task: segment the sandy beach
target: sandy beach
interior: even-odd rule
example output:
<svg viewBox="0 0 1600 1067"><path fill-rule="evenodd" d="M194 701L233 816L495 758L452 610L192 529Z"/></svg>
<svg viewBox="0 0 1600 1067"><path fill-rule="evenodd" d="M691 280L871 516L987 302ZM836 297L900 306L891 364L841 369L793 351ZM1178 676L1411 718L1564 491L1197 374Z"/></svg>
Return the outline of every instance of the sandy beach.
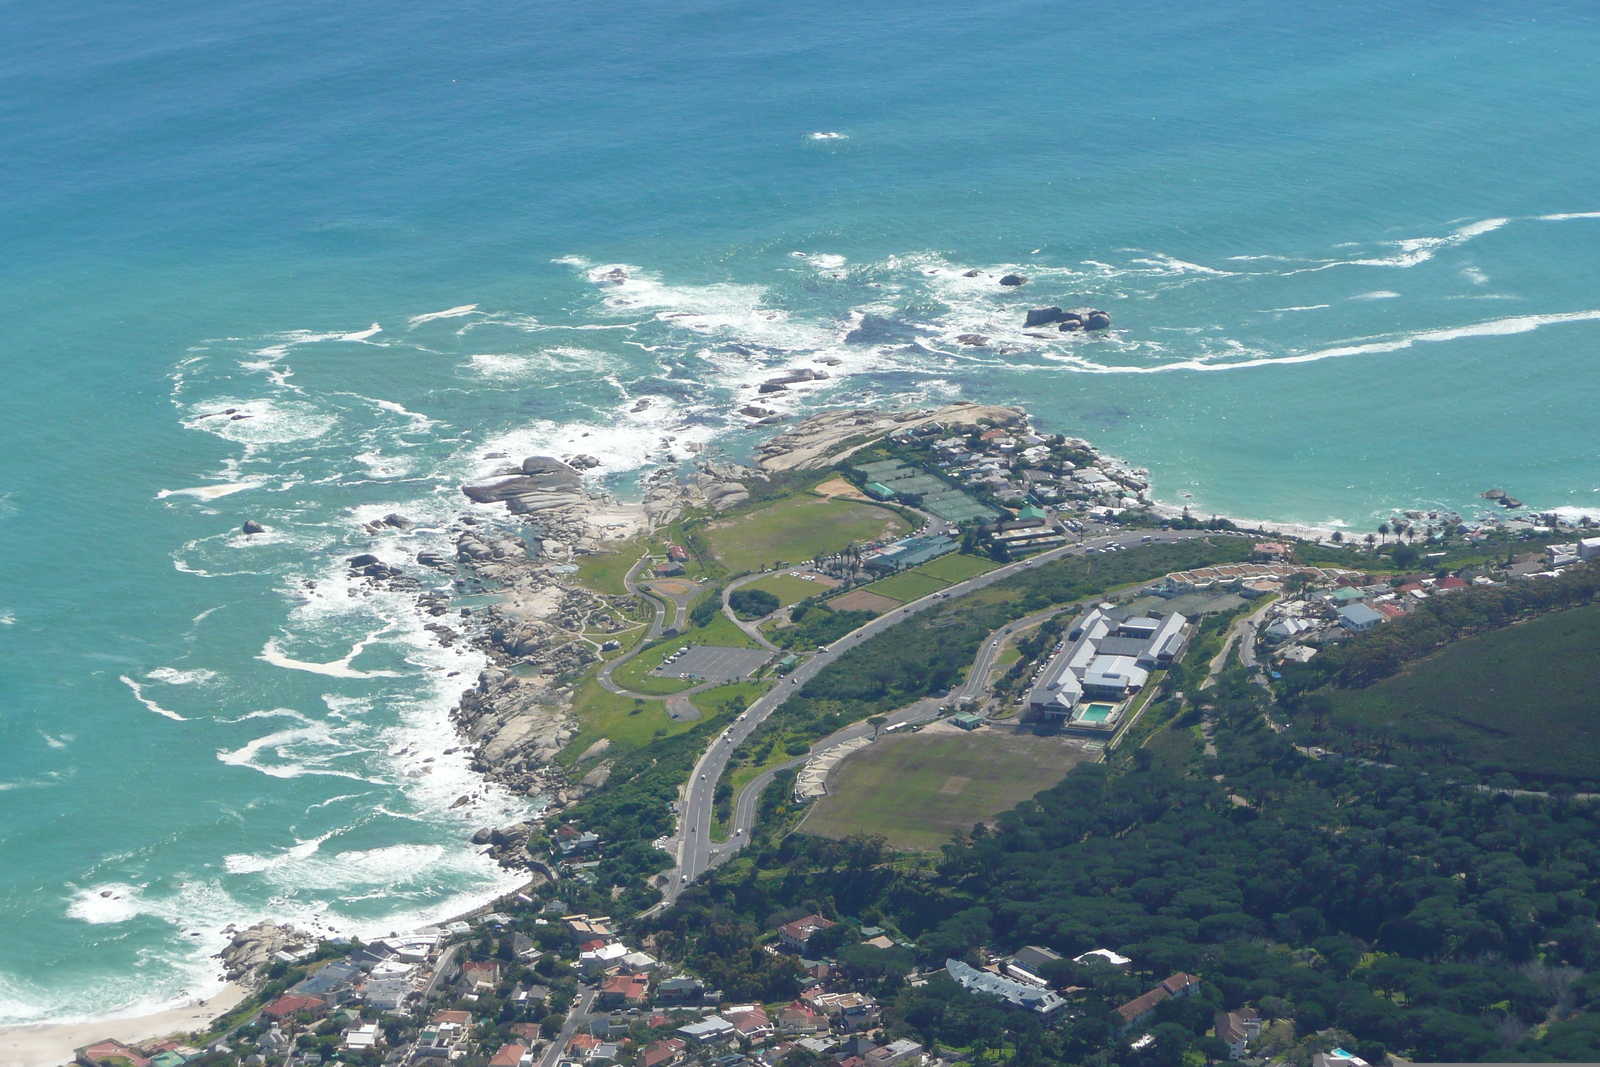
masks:
<svg viewBox="0 0 1600 1067"><path fill-rule="evenodd" d="M212 1020L230 1010L246 997L244 987L231 983L207 1001L144 1016L58 1024L45 1024L0 1028L0 1067L58 1067L73 1060L75 1049L95 1041L109 1038L131 1043L204 1029Z"/></svg>

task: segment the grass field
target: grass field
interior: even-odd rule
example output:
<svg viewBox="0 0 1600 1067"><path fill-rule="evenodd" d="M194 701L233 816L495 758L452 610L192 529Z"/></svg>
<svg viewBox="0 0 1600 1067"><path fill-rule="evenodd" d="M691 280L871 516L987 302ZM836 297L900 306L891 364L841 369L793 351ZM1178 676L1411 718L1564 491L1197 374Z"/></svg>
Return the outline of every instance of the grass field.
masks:
<svg viewBox="0 0 1600 1067"><path fill-rule="evenodd" d="M985 573L1000 565L990 560L961 553L954 553L931 561L913 569L916 571L952 584Z"/></svg>
<svg viewBox="0 0 1600 1067"><path fill-rule="evenodd" d="M1460 641L1363 690L1330 691L1333 707L1330 725L1352 727L1362 734L1386 735L1401 747L1437 752L1458 764L1521 775L1581 781L1600 781L1600 701L1593 683L1600 675L1600 605L1589 605Z"/></svg>
<svg viewBox="0 0 1600 1067"><path fill-rule="evenodd" d="M580 583L594 591L607 594L622 595L626 593L623 579L642 554L638 545L630 541L616 550L582 557L577 564L579 569L575 576Z"/></svg>
<svg viewBox="0 0 1600 1067"><path fill-rule="evenodd" d="M808 597L828 592L830 587L816 581L808 581L795 577L789 577L787 573L774 575L750 583L740 588L764 590L778 597L781 605L787 607Z"/></svg>
<svg viewBox="0 0 1600 1067"><path fill-rule="evenodd" d="M914 569L900 573L865 586L863 590L903 602L907 602L950 587L948 583L921 573Z"/></svg>
<svg viewBox="0 0 1600 1067"><path fill-rule="evenodd" d="M735 573L757 570L778 560L794 564L844 548L848 543L870 541L886 534L899 535L907 529L906 523L891 511L869 504L839 499L822 498L808 493L791 497L707 527L703 535L722 564Z"/></svg>
<svg viewBox="0 0 1600 1067"><path fill-rule="evenodd" d="M982 730L958 735L941 731L885 737L841 762L828 778L828 795L816 801L800 828L802 832L838 838L863 833L884 835L892 847L904 850L935 850L948 842L954 832L969 832L975 823L988 820L1058 782L1085 755L1062 739Z"/></svg>
<svg viewBox="0 0 1600 1067"><path fill-rule="evenodd" d="M560 761L567 766L602 737L610 738L613 744L626 748L635 748L648 744L657 738L683 732L693 726L693 722L675 723L667 715L662 701L646 701L641 709L633 698L623 697L605 690L591 677L580 685L573 698L573 710L580 723L579 733L561 753Z"/></svg>

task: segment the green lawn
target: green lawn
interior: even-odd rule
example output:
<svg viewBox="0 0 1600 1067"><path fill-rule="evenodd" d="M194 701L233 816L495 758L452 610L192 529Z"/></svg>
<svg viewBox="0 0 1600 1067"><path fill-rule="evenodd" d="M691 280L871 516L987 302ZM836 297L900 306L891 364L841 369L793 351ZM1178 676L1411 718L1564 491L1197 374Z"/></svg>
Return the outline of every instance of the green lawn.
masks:
<svg viewBox="0 0 1600 1067"><path fill-rule="evenodd" d="M949 583L912 569L872 583L862 588L869 592L878 594L903 602L907 602L949 587Z"/></svg>
<svg viewBox="0 0 1600 1067"><path fill-rule="evenodd" d="M782 606L789 606L808 597L828 592L830 588L818 582L791 577L785 573L773 575L750 583L740 588L747 589L757 589L769 592L778 597Z"/></svg>
<svg viewBox="0 0 1600 1067"><path fill-rule="evenodd" d="M953 584L995 569L1000 565L990 560L962 553L956 553L938 558L913 569L919 572Z"/></svg>
<svg viewBox="0 0 1600 1067"><path fill-rule="evenodd" d="M1061 739L981 730L969 734L931 733L889 735L840 762L827 781L828 794L816 802L800 827L801 832L840 838L862 833L884 835L892 847L904 850L938 850L956 832L969 832L975 823L988 820L1060 781L1084 755Z"/></svg>
<svg viewBox="0 0 1600 1067"><path fill-rule="evenodd" d="M784 499L739 516L715 522L704 529L703 535L721 562L733 573L754 571L780 560L791 564L807 561L819 554L835 552L852 542L871 541L887 533L898 536L908 530L907 524L891 511L866 503L818 497L808 493Z"/></svg>
<svg viewBox="0 0 1600 1067"><path fill-rule="evenodd" d="M1548 615L1458 642L1363 690L1332 691L1332 726L1354 729L1360 737L1390 742L1456 764L1573 781L1600 781L1600 702L1593 683L1600 677L1600 604Z"/></svg>
<svg viewBox="0 0 1600 1067"><path fill-rule="evenodd" d="M615 595L624 595L627 591L622 581L629 570L640 558L642 551L637 543L630 542L612 551L581 557L577 565L579 569L574 577L583 585L596 592Z"/></svg>
<svg viewBox="0 0 1600 1067"><path fill-rule="evenodd" d="M573 710L580 723L579 734L561 751L561 762L568 765L602 737L610 738L613 744L625 748L636 748L654 741L658 731L666 731L664 736L680 733L692 727L693 723L675 723L666 715L664 703L658 700L645 702L639 711L634 699L611 693L603 688L591 677L580 685L573 698Z"/></svg>

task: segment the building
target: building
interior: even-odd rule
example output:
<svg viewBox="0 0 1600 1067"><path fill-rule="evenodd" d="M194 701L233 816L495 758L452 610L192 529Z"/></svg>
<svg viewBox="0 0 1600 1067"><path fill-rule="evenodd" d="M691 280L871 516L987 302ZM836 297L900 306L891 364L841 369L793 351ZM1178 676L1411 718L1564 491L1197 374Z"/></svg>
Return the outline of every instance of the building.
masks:
<svg viewBox="0 0 1600 1067"><path fill-rule="evenodd" d="M648 977L642 974L614 975L606 978L601 984L598 997L598 1005L601 1010L643 1007L648 1001Z"/></svg>
<svg viewBox="0 0 1600 1067"><path fill-rule="evenodd" d="M261 1009L261 1015L272 1020L279 1021L304 1012L319 1017L326 1008L326 1003L318 997L291 995L283 995Z"/></svg>
<svg viewBox="0 0 1600 1067"><path fill-rule="evenodd" d="M668 1038L652 1041L640 1050L635 1060L635 1067L673 1067L682 1060L686 1042L680 1038Z"/></svg>
<svg viewBox="0 0 1600 1067"><path fill-rule="evenodd" d="M869 1050L862 1056L868 1067L918 1067L923 1059L923 1047L917 1042L907 1039L900 1039L883 1046Z"/></svg>
<svg viewBox="0 0 1600 1067"><path fill-rule="evenodd" d="M953 980L972 992L998 997L1011 1006L1043 1016L1051 1016L1065 1006L1065 1001L1053 991L978 970L963 962L952 958L947 960L946 969Z"/></svg>
<svg viewBox="0 0 1600 1067"><path fill-rule="evenodd" d="M519 1044L504 1044L488 1062L488 1067L524 1067L529 1059L529 1047Z"/></svg>
<svg viewBox="0 0 1600 1067"><path fill-rule="evenodd" d="M579 967L585 975L592 976L619 966L629 954L627 947L619 942L611 942L592 950L580 952Z"/></svg>
<svg viewBox="0 0 1600 1067"><path fill-rule="evenodd" d="M77 1062L88 1067L100 1067L124 1060L131 1067L147 1067L150 1061L132 1048L117 1041L108 1040L99 1042L77 1049L75 1055Z"/></svg>
<svg viewBox="0 0 1600 1067"><path fill-rule="evenodd" d="M703 1001L705 991L703 983L697 978L683 976L667 979L660 982L656 990L656 999L663 1004L675 1004L698 1005Z"/></svg>
<svg viewBox="0 0 1600 1067"><path fill-rule="evenodd" d="M1214 1016L1215 1036L1228 1047L1228 1060L1240 1060L1245 1053L1249 1037L1242 1020L1233 1013L1218 1013Z"/></svg>
<svg viewBox="0 0 1600 1067"><path fill-rule="evenodd" d="M1043 986L1049 985L1042 976L1042 970L1047 964L1060 961L1061 957L1056 953L1040 946L1027 946L1017 951L1003 966L1002 970L1009 976L1028 983Z"/></svg>
<svg viewBox="0 0 1600 1067"><path fill-rule="evenodd" d="M1102 963L1125 972L1130 968L1132 960L1111 950L1097 948L1084 953L1073 959L1074 964L1087 965L1095 963Z"/></svg>
<svg viewBox="0 0 1600 1067"><path fill-rule="evenodd" d="M729 1021L719 1016L710 1016L698 1022L681 1027L676 1031L690 1045L703 1046L729 1041L735 1034L735 1029Z"/></svg>
<svg viewBox="0 0 1600 1067"><path fill-rule="evenodd" d="M781 1033L807 1035L827 1030L826 1018L809 1005L797 1000L777 1012L777 1027Z"/></svg>
<svg viewBox="0 0 1600 1067"><path fill-rule="evenodd" d="M775 1033L775 1028L764 1009L757 1005L749 1005L730 1010L725 1017L733 1027L739 1040L755 1043L763 1042Z"/></svg>
<svg viewBox="0 0 1600 1067"><path fill-rule="evenodd" d="M689 559L689 555L686 549L682 546L675 544L668 546L667 553L669 561L685 562Z"/></svg>
<svg viewBox="0 0 1600 1067"><path fill-rule="evenodd" d="M1152 672L1167 668L1182 655L1190 629L1187 618L1174 612L1158 619L1139 616L1119 619L1101 608L1093 608L1077 620L1068 635L1070 642L1051 658L1040 673L1028 698L1030 713L1046 721L1064 724L1073 732L1095 735L1112 734L1120 723L1120 709L1091 706L1093 710L1079 706L1085 701L1105 700L1118 704L1145 686Z"/></svg>
<svg viewBox="0 0 1600 1067"><path fill-rule="evenodd" d="M686 570L683 564L677 561L669 561L654 566L654 575L659 578L677 577L686 574Z"/></svg>
<svg viewBox="0 0 1600 1067"><path fill-rule="evenodd" d="M362 1051L375 1049L383 1037L376 1022L368 1022L359 1024L344 1032L342 1041L343 1047L351 1050Z"/></svg>
<svg viewBox="0 0 1600 1067"><path fill-rule="evenodd" d="M984 723L984 718L976 713L964 712L953 716L949 720L951 724L961 729L970 731L980 729Z"/></svg>
<svg viewBox="0 0 1600 1067"><path fill-rule="evenodd" d="M1368 630L1388 619L1386 615L1364 604L1354 603L1338 609L1339 625L1346 629L1357 632Z"/></svg>
<svg viewBox="0 0 1600 1067"><path fill-rule="evenodd" d="M811 937L818 932L833 927L835 923L819 915L813 914L782 925L778 931L780 939L785 946L797 951L804 950Z"/></svg>
<svg viewBox="0 0 1600 1067"><path fill-rule="evenodd" d="M1197 977L1182 972L1178 972L1164 980L1157 986L1145 994L1114 1009L1113 1020L1122 1032L1147 1020L1161 1003L1169 999L1191 996L1198 992L1200 981Z"/></svg>

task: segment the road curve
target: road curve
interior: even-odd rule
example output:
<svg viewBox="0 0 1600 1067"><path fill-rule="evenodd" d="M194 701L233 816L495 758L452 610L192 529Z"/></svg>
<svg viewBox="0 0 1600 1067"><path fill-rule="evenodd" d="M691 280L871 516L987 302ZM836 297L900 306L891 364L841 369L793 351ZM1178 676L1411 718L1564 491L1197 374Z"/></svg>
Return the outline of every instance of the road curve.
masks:
<svg viewBox="0 0 1600 1067"><path fill-rule="evenodd" d="M756 701L726 730L715 739L693 768L685 793L676 844L676 863L667 873L663 905L669 905L687 884L740 848L749 827L735 816L733 830L740 831L724 842L716 842L710 836L716 788L733 750L789 696L843 653L928 607L1008 578L1038 564L1109 544L1138 545L1144 535L1164 544L1210 535L1213 531L1167 531L1147 536L1135 530L1105 535L1053 549L1022 561L1007 564L906 604L872 620L829 645L803 663ZM757 795L747 787L746 795ZM747 807L753 812L754 800Z"/></svg>

